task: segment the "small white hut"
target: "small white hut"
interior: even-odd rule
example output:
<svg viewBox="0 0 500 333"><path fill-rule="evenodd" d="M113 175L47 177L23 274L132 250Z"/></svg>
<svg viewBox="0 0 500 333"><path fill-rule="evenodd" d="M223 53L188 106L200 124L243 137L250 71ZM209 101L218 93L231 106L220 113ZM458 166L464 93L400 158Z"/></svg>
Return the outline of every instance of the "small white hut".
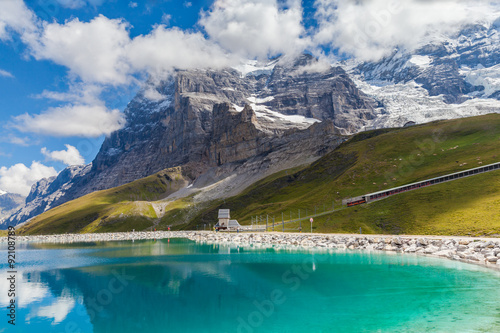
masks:
<svg viewBox="0 0 500 333"><path fill-rule="evenodd" d="M231 220L230 217L230 209L219 209L218 216L219 221L215 226L216 229L221 230L236 230L241 227L237 220Z"/></svg>

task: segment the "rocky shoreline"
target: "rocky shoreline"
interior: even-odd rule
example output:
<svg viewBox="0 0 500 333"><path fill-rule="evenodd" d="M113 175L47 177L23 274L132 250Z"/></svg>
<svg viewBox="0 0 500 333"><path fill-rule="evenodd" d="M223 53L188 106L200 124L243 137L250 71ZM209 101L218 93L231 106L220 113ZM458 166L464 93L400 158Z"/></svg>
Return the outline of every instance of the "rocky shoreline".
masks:
<svg viewBox="0 0 500 333"><path fill-rule="evenodd" d="M495 269L500 270L500 238L482 238L439 236L406 236L372 235L318 234L294 233L236 233L188 231L157 231L155 232L126 232L91 234L73 234L26 236L16 236L16 242L57 243L90 242L136 240L175 238L186 238L197 242L225 244L248 245L268 245L291 246L306 248L356 250L382 251L406 253L438 257L476 264ZM7 242L7 237L0 237L0 244Z"/></svg>

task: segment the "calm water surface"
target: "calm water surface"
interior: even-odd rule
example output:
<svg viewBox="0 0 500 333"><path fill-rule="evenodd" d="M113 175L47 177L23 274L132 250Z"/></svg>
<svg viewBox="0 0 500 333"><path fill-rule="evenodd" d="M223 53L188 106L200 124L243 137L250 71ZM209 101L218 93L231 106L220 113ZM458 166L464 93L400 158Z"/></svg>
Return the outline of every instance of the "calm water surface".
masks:
<svg viewBox="0 0 500 333"><path fill-rule="evenodd" d="M45 244L18 245L17 310L16 326L7 325L6 311L7 299L6 263L1 264L0 305L4 310L1 317L0 332L309 332L500 332L500 274L480 267L438 259L394 254L358 252L322 252L214 245L202 245L183 239L154 241L135 241L61 245Z"/></svg>

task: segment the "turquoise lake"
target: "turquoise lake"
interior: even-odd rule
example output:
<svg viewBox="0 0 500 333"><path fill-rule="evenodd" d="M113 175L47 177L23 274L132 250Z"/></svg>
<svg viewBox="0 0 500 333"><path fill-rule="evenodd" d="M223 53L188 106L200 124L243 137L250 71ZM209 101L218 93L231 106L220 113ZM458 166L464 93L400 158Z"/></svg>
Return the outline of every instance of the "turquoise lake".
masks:
<svg viewBox="0 0 500 333"><path fill-rule="evenodd" d="M500 332L500 273L477 266L433 258L375 252L339 251L320 251L199 244L183 239L152 241L56 244L18 244L17 305L16 326L8 325L6 314L7 299L6 263L0 265L2 271L0 303L3 309L0 332L300 332Z"/></svg>

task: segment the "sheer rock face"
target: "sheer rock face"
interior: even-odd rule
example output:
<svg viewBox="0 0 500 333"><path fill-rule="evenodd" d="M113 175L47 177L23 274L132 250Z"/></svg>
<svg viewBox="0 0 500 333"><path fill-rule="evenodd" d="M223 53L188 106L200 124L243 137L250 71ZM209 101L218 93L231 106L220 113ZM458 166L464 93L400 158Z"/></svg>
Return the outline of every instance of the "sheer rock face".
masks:
<svg viewBox="0 0 500 333"><path fill-rule="evenodd" d="M24 221L46 210L94 191L115 187L150 175L169 167L182 166L189 178L197 180L210 168L235 171L233 167L258 156L264 156L275 149L288 150L284 146L291 145L297 163L319 158L325 151L321 137L307 143L309 157L304 159L299 158L301 148L291 141L310 135L309 127L314 123L328 120L327 127L329 138L324 141L336 145L340 134L356 132L366 125L367 120L374 117L374 101L358 90L343 69L336 67L321 67L317 60L305 54L294 62L278 61L270 71L244 74L234 69L210 70L178 70L172 77L156 83L150 82L134 97L125 110L127 122L126 126L107 137L94 161L74 174L68 183L59 179L42 180L30 195L30 207L25 207L22 213L12 217L10 222L14 224ZM213 171L220 176L226 172ZM233 165L224 169L225 164Z"/></svg>
<svg viewBox="0 0 500 333"><path fill-rule="evenodd" d="M242 112L238 112L227 103L214 105L213 113L212 134L208 151L209 165L213 166L247 159L260 153L265 150L269 150L270 146L262 145L263 138L267 135L257 129L258 123L256 115L250 106L246 105Z"/></svg>
<svg viewBox="0 0 500 333"><path fill-rule="evenodd" d="M271 109L276 110L284 114L297 114L321 120L331 119L337 127L349 133L357 132L361 128L359 124L364 124L375 117L373 110L375 103L356 87L343 69L339 67L329 67L313 62L312 57L306 56L298 60L292 67L286 67L277 66L271 76L268 86L268 95L274 97L270 102L266 103Z"/></svg>

